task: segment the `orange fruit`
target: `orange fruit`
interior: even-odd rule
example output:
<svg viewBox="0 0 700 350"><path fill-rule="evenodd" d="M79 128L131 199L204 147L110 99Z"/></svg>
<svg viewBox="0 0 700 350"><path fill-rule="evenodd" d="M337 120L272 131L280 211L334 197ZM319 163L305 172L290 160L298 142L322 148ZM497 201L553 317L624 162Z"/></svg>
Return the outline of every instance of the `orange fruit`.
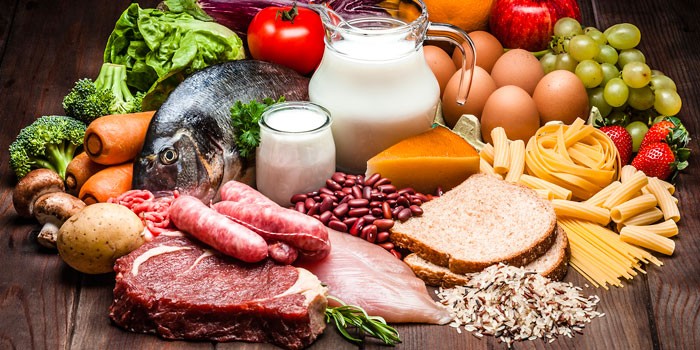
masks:
<svg viewBox="0 0 700 350"><path fill-rule="evenodd" d="M478 30L486 30L488 27L489 16L494 0L424 0L429 16L429 20L432 22L446 23L454 25L462 29L467 32Z"/></svg>

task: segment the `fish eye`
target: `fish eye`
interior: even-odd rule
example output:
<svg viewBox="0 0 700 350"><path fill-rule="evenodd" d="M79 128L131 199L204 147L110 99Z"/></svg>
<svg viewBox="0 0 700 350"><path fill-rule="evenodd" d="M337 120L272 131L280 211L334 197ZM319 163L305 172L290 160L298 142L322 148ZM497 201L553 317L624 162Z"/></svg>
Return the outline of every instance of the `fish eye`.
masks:
<svg viewBox="0 0 700 350"><path fill-rule="evenodd" d="M162 163L167 165L172 164L178 159L178 154L176 150L172 148L168 148L160 152L159 156L160 160Z"/></svg>

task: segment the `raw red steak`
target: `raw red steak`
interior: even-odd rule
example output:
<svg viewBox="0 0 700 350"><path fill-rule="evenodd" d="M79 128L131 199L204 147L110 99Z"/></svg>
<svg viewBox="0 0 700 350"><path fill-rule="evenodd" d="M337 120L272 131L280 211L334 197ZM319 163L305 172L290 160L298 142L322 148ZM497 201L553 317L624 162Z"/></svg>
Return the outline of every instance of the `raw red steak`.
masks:
<svg viewBox="0 0 700 350"><path fill-rule="evenodd" d="M116 279L113 303L110 308L110 318L118 325L134 332L155 333L167 339L187 339L225 341L269 342L289 349L299 349L310 345L325 328L324 315L326 304L326 290L315 276L306 270L287 265L278 265L268 259L254 264L246 263L220 254L178 232L165 233L131 253L117 260L115 265Z"/></svg>

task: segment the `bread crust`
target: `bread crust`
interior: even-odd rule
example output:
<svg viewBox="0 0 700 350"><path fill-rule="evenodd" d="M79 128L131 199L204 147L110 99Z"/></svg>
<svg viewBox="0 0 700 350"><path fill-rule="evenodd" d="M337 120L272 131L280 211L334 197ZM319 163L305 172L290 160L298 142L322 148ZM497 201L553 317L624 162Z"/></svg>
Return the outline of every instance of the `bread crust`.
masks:
<svg viewBox="0 0 700 350"><path fill-rule="evenodd" d="M453 273L444 268L434 265L429 265L422 261L414 259L419 255L414 253L407 256L404 261L414 272L416 276L422 279L427 285L434 286L441 286L445 288L451 288L458 285L466 285L469 280L469 275ZM551 266L548 270L539 272L540 274L552 280L559 281L563 280L568 271L570 255L570 245L565 232L561 227L557 225L557 234L561 235L564 242L564 254L560 255L557 263Z"/></svg>
<svg viewBox="0 0 700 350"><path fill-rule="evenodd" d="M480 271L489 266L500 262L515 266L523 266L535 260L546 252L554 243L556 239L556 215L550 203L542 199L528 187L519 184L507 183L509 190L522 193L533 200L536 206L542 214L547 216L548 223L544 233L540 233L538 239L529 246L523 247L514 253L491 260L473 261L465 260L453 257L447 252L441 251L429 242L425 242L412 236L410 232L402 231L403 225L397 223L391 231L391 239L394 244L402 248L410 250L431 263L448 268L454 273L461 274ZM474 174L453 190L459 190L463 186L468 186L470 181L480 183L483 179L489 182L498 181L506 182L493 176L485 174ZM424 217L415 217L408 220L423 220Z"/></svg>

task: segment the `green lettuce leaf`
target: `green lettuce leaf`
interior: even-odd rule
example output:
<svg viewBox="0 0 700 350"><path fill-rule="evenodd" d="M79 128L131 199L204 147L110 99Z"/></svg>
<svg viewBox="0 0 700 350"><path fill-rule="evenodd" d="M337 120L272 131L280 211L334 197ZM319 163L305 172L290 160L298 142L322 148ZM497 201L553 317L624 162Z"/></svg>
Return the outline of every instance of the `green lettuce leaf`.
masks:
<svg viewBox="0 0 700 350"><path fill-rule="evenodd" d="M134 90L147 92L143 104L144 110L151 110L160 106L172 89L176 86L188 75L208 66L227 61L243 59L245 55L242 40L231 30L217 23L198 19L187 13L177 13L152 9L142 9L135 2L127 8L117 21L114 29L108 40L104 54L104 62L121 64L127 66L127 85Z"/></svg>

